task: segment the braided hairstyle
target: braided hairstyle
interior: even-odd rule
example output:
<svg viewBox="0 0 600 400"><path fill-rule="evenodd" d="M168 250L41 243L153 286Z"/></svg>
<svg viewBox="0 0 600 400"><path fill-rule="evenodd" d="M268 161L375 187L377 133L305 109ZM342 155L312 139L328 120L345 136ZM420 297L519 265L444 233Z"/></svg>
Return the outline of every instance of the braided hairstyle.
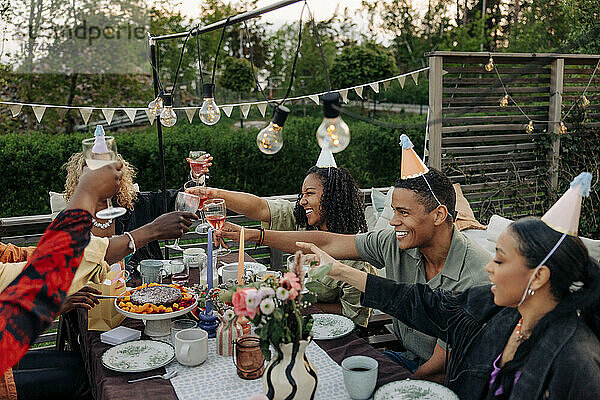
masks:
<svg viewBox="0 0 600 400"><path fill-rule="evenodd" d="M588 254L586 247L578 237L567 235L551 257L544 263L550 270L550 288L552 295L560 302L557 306L543 317L535 326L530 337L519 346L513 359L505 364L499 372L493 385L488 394L488 398L495 399L509 399L513 387L515 373L522 369L530 352L544 335L546 330L552 325L559 324L562 319L576 315L578 311L581 318L600 340L600 320L598 312L600 305L600 267ZM516 221L507 228L517 242L519 251L526 261L527 268L532 269L536 268L560 238L562 234L549 227L538 218L530 217ZM493 395L499 387L503 387L503 393L497 396Z"/></svg>
<svg viewBox="0 0 600 400"><path fill-rule="evenodd" d="M354 179L346 168L334 168L336 167L322 168L314 166L307 171L306 176L313 174L319 179L323 186L323 192L320 201L320 205L319 214L330 232L346 234L354 234L367 231L367 225L364 213L364 206L360 191ZM296 220L296 224L300 227L312 230L317 228L308 225L306 214L304 209L300 204L302 197L302 192L298 196L294 210L294 216Z"/></svg>

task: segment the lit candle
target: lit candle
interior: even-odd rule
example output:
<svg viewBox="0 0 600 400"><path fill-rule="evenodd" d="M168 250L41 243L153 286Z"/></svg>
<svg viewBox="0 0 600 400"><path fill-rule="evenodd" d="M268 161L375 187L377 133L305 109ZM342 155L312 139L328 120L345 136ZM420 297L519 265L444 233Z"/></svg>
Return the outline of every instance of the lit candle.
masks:
<svg viewBox="0 0 600 400"><path fill-rule="evenodd" d="M238 268L237 279L239 285L243 284L244 268L244 228L242 228L240 234L239 252L238 257Z"/></svg>
<svg viewBox="0 0 600 400"><path fill-rule="evenodd" d="M213 288L213 233L213 229L209 228L208 232L207 255L207 283L208 287L207 292ZM212 309L212 305L210 302L206 302L206 313L210 313Z"/></svg>

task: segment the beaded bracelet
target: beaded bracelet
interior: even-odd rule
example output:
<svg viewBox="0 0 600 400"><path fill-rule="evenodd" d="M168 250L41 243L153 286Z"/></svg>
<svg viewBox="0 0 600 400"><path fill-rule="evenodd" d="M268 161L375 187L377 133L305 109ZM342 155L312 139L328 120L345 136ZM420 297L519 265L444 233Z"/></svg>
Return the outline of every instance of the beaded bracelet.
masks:
<svg viewBox="0 0 600 400"><path fill-rule="evenodd" d="M255 246L255 248L262 245L264 241L265 233L264 229L261 227L257 228L260 230L259 239L256 243Z"/></svg>

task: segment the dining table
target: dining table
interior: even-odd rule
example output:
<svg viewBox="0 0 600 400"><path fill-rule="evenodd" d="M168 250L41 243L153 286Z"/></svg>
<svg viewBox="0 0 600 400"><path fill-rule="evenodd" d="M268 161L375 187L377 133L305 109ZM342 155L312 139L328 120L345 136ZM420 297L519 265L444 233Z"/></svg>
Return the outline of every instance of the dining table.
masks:
<svg viewBox="0 0 600 400"><path fill-rule="evenodd" d="M174 360L168 366L145 372L129 373L116 372L105 367L102 363L102 354L112 346L101 342L100 336L101 332L87 329L87 310L77 309L75 313L75 324L78 331L78 345L90 383L93 397L97 400L138 400L160 399L168 400L241 398L246 399L256 392L257 383L247 384L254 389L242 395L226 394L219 386L225 386L225 380L221 379L206 385L214 390L207 390L203 387L201 392L176 390L171 381L158 378L128 384L129 380L155 375L164 374L167 370L171 372L178 367L188 371ZM390 360L360 337L355 330L347 335L339 338L326 340L314 340L319 349L313 349L322 353L329 363L324 364L328 371L340 369L333 374L322 374L317 393L318 399L321 386L326 387L329 379L341 380L341 361L348 357L358 355L374 358L378 363L378 374L376 389L387 383L411 377L411 372ZM120 325L142 331L142 339L150 339L143 333L144 325L143 320L125 318ZM260 381L244 381L235 374L235 366L231 361L231 377L226 380L241 387L248 382ZM238 253L232 253L219 258L217 266L238 261ZM326 396L328 400L336 398L349 399L347 393L339 391L340 382L328 382L338 386L337 396ZM199 282L199 269L190 269L189 283L193 284ZM307 311L313 314L323 312L317 304L312 304ZM133 274L130 286L139 282L139 274ZM245 253L245 261L255 262L251 256ZM209 357L220 357L213 352ZM206 363L194 368L206 367Z"/></svg>

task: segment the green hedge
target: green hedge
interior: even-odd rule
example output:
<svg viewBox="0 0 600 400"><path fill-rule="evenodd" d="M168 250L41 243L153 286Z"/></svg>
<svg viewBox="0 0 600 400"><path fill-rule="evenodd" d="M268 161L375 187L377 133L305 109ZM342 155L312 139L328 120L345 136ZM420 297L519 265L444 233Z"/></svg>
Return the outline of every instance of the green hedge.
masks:
<svg viewBox="0 0 600 400"><path fill-rule="evenodd" d="M185 115L176 127L163 129L167 188L180 188L187 178L189 171L185 158L189 150L200 149L209 151L215 158L209 184L213 186L250 192L259 195L289 194L298 192L307 169L315 163L320 150L315 139L315 133L321 119L317 117L290 117L284 129L284 147L280 152L272 156L263 155L256 146L256 136L259 129L234 129L224 123L213 127L205 126L199 123L188 124ZM2 179L4 191L0 201L0 216L10 216L50 213L48 191L63 191L65 171L60 168L72 153L80 150L81 140L91 134L49 135L43 132L34 132L29 135L9 134L0 136L0 163L3 167ZM392 185L399 173L401 149L398 145L399 132L380 128L373 125L346 119L351 129L352 139L348 149L336 155L337 164L349 168L361 188ZM137 181L142 190L159 190L161 185L156 126L116 134L119 151L138 171ZM408 133L421 154L423 147L423 129L416 128ZM395 119L408 124L425 122L425 116L398 115Z"/></svg>

